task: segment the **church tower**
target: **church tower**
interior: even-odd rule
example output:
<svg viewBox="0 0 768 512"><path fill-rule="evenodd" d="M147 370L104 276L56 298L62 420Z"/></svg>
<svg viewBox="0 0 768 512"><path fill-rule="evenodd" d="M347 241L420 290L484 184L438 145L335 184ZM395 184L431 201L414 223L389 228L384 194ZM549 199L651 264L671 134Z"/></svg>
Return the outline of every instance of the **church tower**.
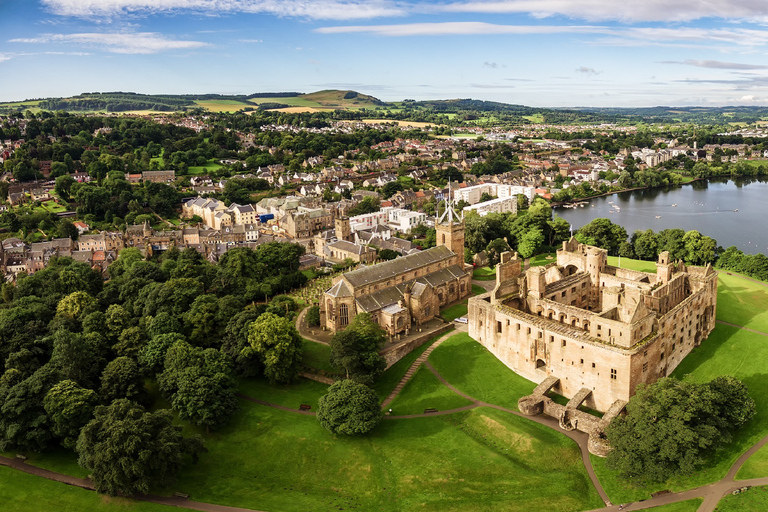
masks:
<svg viewBox="0 0 768 512"><path fill-rule="evenodd" d="M436 231L436 241L437 245L444 245L453 251L456 255L453 263L463 267L464 257L464 250L465 230L463 212L460 217L455 210L450 183L449 181L448 193L448 197L446 201L446 209L439 217L435 225Z"/></svg>
<svg viewBox="0 0 768 512"><path fill-rule="evenodd" d="M337 240L352 241L350 222L349 218L345 216L341 217L337 217L335 220L335 235Z"/></svg>

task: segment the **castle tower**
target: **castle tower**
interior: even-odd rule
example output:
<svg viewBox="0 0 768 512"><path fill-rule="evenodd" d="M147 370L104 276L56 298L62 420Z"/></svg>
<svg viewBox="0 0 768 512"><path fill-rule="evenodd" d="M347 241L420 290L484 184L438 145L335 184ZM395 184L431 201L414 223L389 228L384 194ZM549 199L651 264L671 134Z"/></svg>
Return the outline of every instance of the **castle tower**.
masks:
<svg viewBox="0 0 768 512"><path fill-rule="evenodd" d="M670 262L671 257L669 251L664 251L659 254L658 262L656 263L657 269L657 274L658 278L663 284L667 284L671 280L675 265Z"/></svg>
<svg viewBox="0 0 768 512"><path fill-rule="evenodd" d="M351 241L352 236L349 218L345 216L341 217L337 217L335 220L335 235L338 240Z"/></svg>
<svg viewBox="0 0 768 512"><path fill-rule="evenodd" d="M439 217L435 225L436 231L436 239L437 245L444 245L450 249L456 255L454 263L463 267L464 257L464 250L465 230L463 214L460 217L455 210L449 181L448 196L446 203L446 209Z"/></svg>

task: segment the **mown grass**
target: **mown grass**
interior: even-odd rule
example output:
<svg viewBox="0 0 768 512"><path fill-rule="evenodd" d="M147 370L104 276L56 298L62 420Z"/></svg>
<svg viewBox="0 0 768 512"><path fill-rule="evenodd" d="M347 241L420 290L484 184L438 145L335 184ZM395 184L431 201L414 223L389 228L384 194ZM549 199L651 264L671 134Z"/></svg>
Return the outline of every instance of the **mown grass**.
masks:
<svg viewBox="0 0 768 512"><path fill-rule="evenodd" d="M473 270L473 279L480 280L496 280L496 272L495 268L487 267L478 267Z"/></svg>
<svg viewBox="0 0 768 512"><path fill-rule="evenodd" d="M319 370L330 372L337 372L340 370L330 364L330 355L331 351L330 346L305 339L303 345L303 357L302 361L305 366Z"/></svg>
<svg viewBox="0 0 768 512"><path fill-rule="evenodd" d="M250 397L260 399L270 403L298 409L301 404L311 405L313 411L317 409L318 399L326 393L329 385L301 377L296 383L286 385L270 384L265 378L250 378L241 380L239 388L240 393Z"/></svg>
<svg viewBox="0 0 768 512"><path fill-rule="evenodd" d="M649 509L653 512L696 512L701 505L704 499L697 498L695 499L679 502L660 506Z"/></svg>
<svg viewBox="0 0 768 512"><path fill-rule="evenodd" d="M430 408L442 411L470 405L472 402L458 395L442 384L432 372L422 366L413 376L390 405L394 415L406 415L423 413L425 409Z"/></svg>
<svg viewBox="0 0 768 512"><path fill-rule="evenodd" d="M727 494L720 501L715 509L715 512L763 512L768 510L768 486L757 486L737 495Z"/></svg>
<svg viewBox="0 0 768 512"><path fill-rule="evenodd" d="M223 166L214 159L210 159L204 166L188 166L188 175L202 175L219 169Z"/></svg>
<svg viewBox="0 0 768 512"><path fill-rule="evenodd" d="M444 378L459 390L476 399L517 410L518 399L531 393L536 384L514 373L480 344L475 341L466 333L460 333L453 336L437 348L430 354L429 361Z"/></svg>
<svg viewBox="0 0 768 512"><path fill-rule="evenodd" d="M441 311L440 317L444 319L445 321L450 322L457 318L462 316L466 316L468 311L466 301L462 303L456 304L445 309Z"/></svg>
<svg viewBox="0 0 768 512"><path fill-rule="evenodd" d="M380 400L384 400L392 391L396 386L416 359L433 343L441 337L447 334L443 334L435 336L427 340L423 344L412 351L384 372L371 387L375 390Z"/></svg>
<svg viewBox="0 0 768 512"><path fill-rule="evenodd" d="M556 261L556 253L546 254L541 254L533 256L530 260L530 266L534 267L537 266L541 266L546 265L552 263Z"/></svg>
<svg viewBox="0 0 768 512"><path fill-rule="evenodd" d="M135 512L170 512L188 509L137 501L124 498L103 496L91 491L49 480L6 467L0 465L0 509L4 512L40 512L45 511L68 512L112 512L116 511Z"/></svg>
<svg viewBox="0 0 768 512"><path fill-rule="evenodd" d="M581 463L577 446L567 438L537 424L491 409L479 409L447 416L383 421L372 433L362 437L335 436L322 429L315 419L248 403L241 403L242 410L232 423L206 440L209 450L196 465L185 468L176 487L196 500L262 510L281 511L371 510L382 511L489 511L493 510L524 511L536 510L571 511L599 507L601 503Z"/></svg>
<svg viewBox="0 0 768 512"><path fill-rule="evenodd" d="M718 278L718 290L717 319L764 332L768 333L768 283L764 284L753 282L737 274L729 275L725 272L720 272Z"/></svg>

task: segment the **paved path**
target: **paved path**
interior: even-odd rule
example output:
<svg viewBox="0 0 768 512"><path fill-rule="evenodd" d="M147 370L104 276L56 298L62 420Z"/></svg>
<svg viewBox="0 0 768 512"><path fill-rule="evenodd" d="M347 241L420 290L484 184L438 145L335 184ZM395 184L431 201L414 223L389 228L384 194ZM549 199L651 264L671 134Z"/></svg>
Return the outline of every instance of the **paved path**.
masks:
<svg viewBox="0 0 768 512"><path fill-rule="evenodd" d="M308 306L301 310L296 320L296 328L303 337L320 344L329 345L329 343L319 338L312 335L309 327L306 320L306 315L311 306ZM321 329L319 326L317 329Z"/></svg>
<svg viewBox="0 0 768 512"><path fill-rule="evenodd" d="M720 320L716 320L716 324L717 323L741 329L757 334L765 336L768 336L768 333L767 333L749 328L728 322Z"/></svg>
<svg viewBox="0 0 768 512"><path fill-rule="evenodd" d="M466 324L457 324L460 326L455 329L449 331L427 348L412 364L408 370L395 387L382 403L381 408L385 409L396 397L422 364L426 362L427 359L434 349L441 345L446 340L458 332L467 332L468 328Z"/></svg>

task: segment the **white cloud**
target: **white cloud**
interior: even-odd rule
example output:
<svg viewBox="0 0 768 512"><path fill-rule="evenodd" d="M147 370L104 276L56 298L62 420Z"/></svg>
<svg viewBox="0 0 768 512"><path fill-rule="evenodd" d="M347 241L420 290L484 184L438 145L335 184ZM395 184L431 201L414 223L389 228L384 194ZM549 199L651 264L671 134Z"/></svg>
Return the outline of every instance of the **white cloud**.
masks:
<svg viewBox="0 0 768 512"><path fill-rule="evenodd" d="M86 17L110 17L123 14L144 14L179 11L181 10L211 14L250 13L317 19L349 20L391 16L400 16L406 13L405 9L389 0L255 0L41 0L55 14L67 16Z"/></svg>
<svg viewBox="0 0 768 512"><path fill-rule="evenodd" d="M263 40L259 39L239 39L238 42L243 43L263 43Z"/></svg>
<svg viewBox="0 0 768 512"><path fill-rule="evenodd" d="M502 34L520 34L524 35L564 33L592 33L613 34L614 31L605 27L591 26L538 26L516 25L503 25L480 22L444 22L440 23L422 23L383 25L322 27L314 30L319 33L370 33L383 36L451 35Z"/></svg>
<svg viewBox="0 0 768 512"><path fill-rule="evenodd" d="M659 63L668 64L678 64L713 69L740 70L759 70L768 69L768 65L758 65L739 63L710 60L697 60L690 59L683 61L662 61Z"/></svg>
<svg viewBox="0 0 768 512"><path fill-rule="evenodd" d="M597 75L600 73L594 69L594 68L582 66L574 70L578 73L588 75Z"/></svg>
<svg viewBox="0 0 768 512"><path fill-rule="evenodd" d="M760 21L768 20L768 4L763 0L646 0L626 2L614 0L503 0L499 1L460 1L437 7L440 11L471 13L500 14L529 14L537 17L562 16L593 21L617 20L627 22L647 22L651 21L666 22L688 21L705 18L715 18Z"/></svg>
<svg viewBox="0 0 768 512"><path fill-rule="evenodd" d="M66 34L47 34L34 38L22 38L9 40L10 43L31 43L40 44L44 43L59 44L76 44L88 46L102 47L109 52L127 54L151 54L171 50L179 50L199 48L207 45L207 43L195 41L169 39L157 33L143 32L139 33L88 33Z"/></svg>
<svg viewBox="0 0 768 512"><path fill-rule="evenodd" d="M0 54L0 63L6 61L10 60L12 58L9 56L4 54Z"/></svg>

